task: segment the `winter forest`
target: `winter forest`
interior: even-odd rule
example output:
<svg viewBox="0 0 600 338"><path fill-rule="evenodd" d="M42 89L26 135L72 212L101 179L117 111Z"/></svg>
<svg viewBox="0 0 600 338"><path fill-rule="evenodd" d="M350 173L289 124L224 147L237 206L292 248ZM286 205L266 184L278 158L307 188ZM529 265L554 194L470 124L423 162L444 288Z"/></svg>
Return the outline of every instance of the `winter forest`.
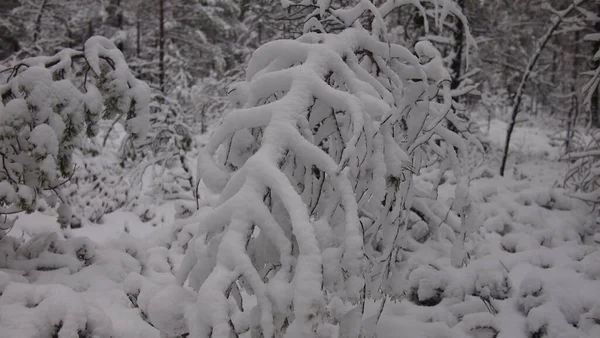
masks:
<svg viewBox="0 0 600 338"><path fill-rule="evenodd" d="M600 338L600 0L0 0L0 338Z"/></svg>

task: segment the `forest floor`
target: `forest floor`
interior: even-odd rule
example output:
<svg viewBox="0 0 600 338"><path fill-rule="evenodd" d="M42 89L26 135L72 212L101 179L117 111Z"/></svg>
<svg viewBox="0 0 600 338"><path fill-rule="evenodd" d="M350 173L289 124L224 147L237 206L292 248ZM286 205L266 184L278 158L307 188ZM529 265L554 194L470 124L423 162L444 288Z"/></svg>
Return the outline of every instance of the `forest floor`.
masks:
<svg viewBox="0 0 600 338"><path fill-rule="evenodd" d="M366 317L383 311L377 329L377 338L403 337L420 338L463 337L532 338L600 337L600 233L597 214L581 201L570 197L567 191L560 188L568 164L558 161L562 150L553 144L553 133L544 127L520 126L516 128L506 178L498 175L499 159L507 123L493 119L490 124L482 120L480 125L490 144L487 155L473 158L470 188L475 200L483 212L485 221L479 231L468 238L465 245L470 257L467 267L455 268L450 265L451 242L445 239L450 227L440 227L442 240L435 242L427 241L414 248L406 263L409 267L403 300L370 303ZM9 235L16 238L40 238L20 252L36 258L37 269L28 268L26 261L14 263L11 269L0 269L0 337L38 337L40 332L65 329L68 325L120 337L159 337L159 333L149 322L157 325L177 316L189 300L160 298L160 286L171 283L183 256L183 249L192 232L187 226L153 226L129 212L118 211L105 216L103 224L86 226L72 231L71 235L87 237L97 244L84 245L72 239L64 241L58 225L53 217L40 214L22 215ZM173 224L175 211L172 202L155 209L163 224ZM451 178L440 187L440 197L443 201L455 189ZM52 240L43 240L39 234L57 232ZM132 278L130 272L145 276L143 280ZM78 259L66 259L70 252L76 252ZM151 304L160 300L160 308ZM203 188L201 197L209 193Z"/></svg>

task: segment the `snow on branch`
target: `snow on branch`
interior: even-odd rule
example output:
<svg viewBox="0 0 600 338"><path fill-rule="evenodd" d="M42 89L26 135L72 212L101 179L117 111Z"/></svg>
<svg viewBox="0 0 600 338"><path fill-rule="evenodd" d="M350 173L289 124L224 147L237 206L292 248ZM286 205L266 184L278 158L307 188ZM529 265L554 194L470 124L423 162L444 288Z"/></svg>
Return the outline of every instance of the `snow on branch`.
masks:
<svg viewBox="0 0 600 338"><path fill-rule="evenodd" d="M145 83L136 79L129 70L122 54L110 40L96 36L85 42L84 51L65 49L52 56L43 56L24 59L14 66L3 71L4 79L0 86L0 145L0 179L3 189L0 193L0 214L7 214L9 210L34 211L37 198L45 198L54 206L57 197L64 203L64 197L60 191L62 186L73 174L72 157L73 149L80 146L81 137L97 135L99 117L111 118L125 116L127 129L135 140L144 139L149 126L148 114L149 88ZM64 213L61 217L69 218L68 208L61 208Z"/></svg>
<svg viewBox="0 0 600 338"><path fill-rule="evenodd" d="M367 13L368 17L373 19L369 23L371 27L371 33L386 42L386 29L385 18L399 8L409 5L415 6L419 11L423 18L427 18L427 14L428 10L425 5L434 7L431 12L436 24L440 30L447 17L451 15L456 17L466 27L468 27L468 22L466 17L462 12L459 6L453 1L446 0L442 1L436 0L391 0L383 1L381 5L377 6L372 1L366 0L357 1L355 6L344 8L335 8L332 4L332 0L320 0L295 2L293 1L285 0L281 2L285 7L294 6L306 7L315 9L305 18L304 33L313 30L323 31L325 23L334 23L346 28L353 27L362 27L360 21ZM468 28L464 32L467 45L467 63L469 59L468 55L470 48L476 47L476 43ZM423 22L425 31L429 33L429 23L427 19Z"/></svg>
<svg viewBox="0 0 600 338"><path fill-rule="evenodd" d="M203 210L184 222L198 224L198 230L190 241L177 278L181 286L187 281L198 293L195 321L188 323L191 337L227 337L250 330L265 337L334 337L339 330L346 330L349 311L364 312L366 298L399 297L404 292L390 282L403 247L409 240L404 234L415 215L422 215L434 239L446 214L429 201L437 197L437 185L429 192L415 180L422 167L429 165L431 154L441 162L441 172L451 169L458 181L453 210L460 216L452 262L459 267L467 258L461 241L481 225L477 208L470 200L468 180L460 163L466 149L464 136L472 140L464 122L453 112L449 72L443 67L441 54L426 40L415 45L416 56L403 46L383 42L361 27L347 29L338 34L308 33L298 39L269 42L255 51L248 65L246 81L236 85L231 92L232 100L240 107L229 112L200 153L198 160L198 177L214 192L221 194L215 209ZM243 292L256 296L256 305L247 305L241 300ZM447 129L442 121L448 119L455 124L459 134ZM344 336L357 337L357 331Z"/></svg>

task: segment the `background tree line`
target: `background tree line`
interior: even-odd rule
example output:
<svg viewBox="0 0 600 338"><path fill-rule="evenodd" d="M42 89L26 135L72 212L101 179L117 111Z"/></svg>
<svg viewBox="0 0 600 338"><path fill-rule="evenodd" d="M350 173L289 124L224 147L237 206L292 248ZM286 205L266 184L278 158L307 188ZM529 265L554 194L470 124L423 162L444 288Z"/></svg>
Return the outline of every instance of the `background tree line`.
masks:
<svg viewBox="0 0 600 338"><path fill-rule="evenodd" d="M280 37L294 37L301 34L306 14L312 10L311 6L291 6L287 8L262 0L220 0L216 1L182 0L127 1L121 0L82 0L72 1L50 0L6 0L0 6L1 48L0 59L7 61L56 51L64 47L79 47L91 35L109 36L117 43L141 78L168 95L180 95L200 80L209 78L232 81L231 72L240 70L251 51L264 42ZM432 39L443 51L452 51L446 61L454 74L452 88L457 88L465 75L473 77L480 85L479 89L490 93L500 99L511 100L515 94L528 57L554 14L553 9L565 9L572 1L566 0L541 1L493 0L470 1L460 0L456 2L463 10L480 48L470 53L469 64L460 21L453 18L447 20L442 35ZM596 46L583 38L585 34L600 30L597 22L600 5L595 1L588 1L554 33L535 68L526 92L528 109L534 112L564 115L565 120L589 119L598 124L598 103L593 104L594 114L584 116L577 91L587 79L585 72L595 67L592 58ZM416 8L407 7L387 17L392 39L410 46L423 35L424 23ZM353 1L343 0L332 6L342 7ZM431 36L442 27L429 27Z"/></svg>
<svg viewBox="0 0 600 338"><path fill-rule="evenodd" d="M151 119L152 129L143 145L137 148L131 143L118 144L118 160L122 169L98 170L98 163L115 125L106 126L102 144L88 143L82 154L84 170L73 179L77 191L83 183L106 195L106 201L84 216L97 222L105 212L133 203L117 193L117 178L125 172L140 178L150 165L160 163L181 173L167 173L174 184L168 187L162 182L158 188L163 194L179 197L183 194L197 201L191 158L196 147L196 136L202 134L220 117L227 107L226 97L228 85L245 77L243 70L253 50L266 42L280 38L294 38L309 30L341 31L345 25L326 19L321 28L310 24L321 20L316 2L303 2L282 6L277 2L265 0L154 0L150 1L103 0L5 0L0 5L0 66L7 66L27 57L52 54L64 48L81 49L85 41L94 34L109 37L122 51L136 77L148 83L152 89ZM539 44L558 12L572 4L571 0L533 1L503 0L459 1L455 3L462 9L478 48L469 48L462 19L448 15L444 21L427 24L439 15L435 11L448 11L445 7L425 9L426 21L417 6L404 6L386 17L386 40L412 48L419 39L426 38L432 41L445 57L444 61L452 76L451 86L459 115L469 118L465 105L478 105L477 110L491 118L507 119L511 113L525 111L535 115L557 117L562 131L555 138L569 151L581 148L576 126L600 125L597 88L586 106L581 91L599 62L592 60L599 43L583 39L588 34L600 31L599 19L600 5L597 1L583 1L557 26L541 50ZM356 1L342 0L332 2L331 9L346 8ZM366 10L359 19L366 27L374 20ZM103 187L94 182L100 176L113 183ZM152 219L150 210L139 210L139 214ZM528 60L537 54L536 61L528 71ZM520 92L519 87L526 73L528 78ZM527 119L518 117L512 120L517 124ZM374 5L381 5L384 0L374 0ZM125 119L121 115L115 122Z"/></svg>

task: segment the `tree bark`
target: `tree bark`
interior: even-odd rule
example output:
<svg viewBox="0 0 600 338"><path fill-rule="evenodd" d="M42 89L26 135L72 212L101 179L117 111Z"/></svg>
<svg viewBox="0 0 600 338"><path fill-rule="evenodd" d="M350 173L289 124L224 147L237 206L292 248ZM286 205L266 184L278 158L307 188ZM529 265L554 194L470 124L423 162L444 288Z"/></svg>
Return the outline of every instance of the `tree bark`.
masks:
<svg viewBox="0 0 600 338"><path fill-rule="evenodd" d="M464 28L461 20L456 20L456 28L454 32L454 44L453 48L455 54L450 67L452 71L453 75L451 82L451 89L457 89L460 83L460 78L462 74L462 59L464 40ZM465 0L458 0L457 3L464 12Z"/></svg>
<svg viewBox="0 0 600 338"><path fill-rule="evenodd" d="M140 57L141 47L141 24L138 16L136 24L136 55L138 58Z"/></svg>
<svg viewBox="0 0 600 338"><path fill-rule="evenodd" d="M240 14L238 20L241 22L243 22L245 18L246 11L249 4L248 5L248 0L239 0L238 5L240 10Z"/></svg>
<svg viewBox="0 0 600 338"><path fill-rule="evenodd" d="M164 50L165 46L164 20L164 0L159 0L159 21L160 19L159 26L159 83L160 89L163 93L165 89L165 82L164 84L165 74L165 66L164 62L165 52Z"/></svg>
<svg viewBox="0 0 600 338"><path fill-rule="evenodd" d="M558 69L558 65L557 58L558 60L557 51L553 50L552 58L551 71L551 82L554 86L556 83L556 74ZM553 104L550 104L550 116L553 116L555 112L555 108Z"/></svg>
<svg viewBox="0 0 600 338"><path fill-rule="evenodd" d="M36 18L35 23L35 27L33 37L33 42L36 42L41 32L41 23L43 15L47 2L47 0L42 0Z"/></svg>
<svg viewBox="0 0 600 338"><path fill-rule="evenodd" d="M460 83L460 79L462 74L462 59L464 40L464 28L463 24L461 20L457 19L456 24L455 30L453 35L454 41L453 49L454 55L450 67L452 72L451 85L451 89L455 89L459 87ZM458 130L452 122L448 120L446 124L449 130L458 134ZM464 8L465 0L458 0L457 3L464 12ZM460 97L455 98L456 102L460 101ZM454 111L454 107L452 110Z"/></svg>
<svg viewBox="0 0 600 338"><path fill-rule="evenodd" d="M512 134L517 121L517 117L526 85L536 64L546 45L553 35L554 31L558 28L566 16L570 14L574 9L576 5L572 4L568 8L561 12L562 15L554 17L552 24L548 30L538 41L538 48L529 60L522 77L521 81L514 99L514 103L512 107L511 121L510 122L507 130L500 173L501 176L504 176L509 152L509 147Z"/></svg>
<svg viewBox="0 0 600 338"><path fill-rule="evenodd" d="M590 104L590 110L591 125L596 127L600 127L600 86L594 89L591 100ZM596 42L594 45L594 48L592 52L592 55L600 49L600 42ZM600 33L600 22L596 22L594 25L594 29L596 33ZM594 61L594 68L598 68L600 65L600 61ZM598 3L597 8L597 14L600 15L600 3Z"/></svg>
<svg viewBox="0 0 600 338"><path fill-rule="evenodd" d="M566 152L568 153L570 150L570 145L573 135L573 128L575 127L578 114L578 95L576 94L577 88L577 80L578 76L577 65L577 60L579 52L579 46L580 32L576 31L574 39L574 50L572 62L572 66L571 75L572 79L570 91L571 91L571 107L569 111L567 123L567 137L565 143Z"/></svg>

